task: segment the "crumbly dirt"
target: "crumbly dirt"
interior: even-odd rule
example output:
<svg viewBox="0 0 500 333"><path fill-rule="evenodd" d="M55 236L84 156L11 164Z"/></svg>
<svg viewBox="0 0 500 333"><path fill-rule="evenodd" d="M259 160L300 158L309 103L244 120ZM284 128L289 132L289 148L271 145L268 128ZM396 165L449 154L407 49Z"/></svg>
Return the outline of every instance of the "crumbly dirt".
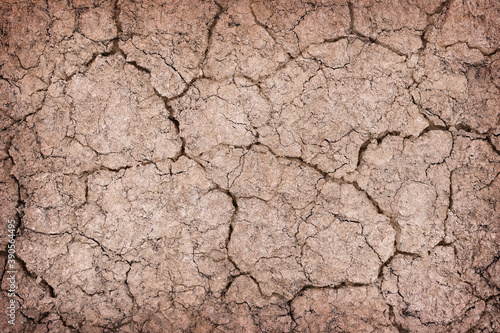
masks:
<svg viewBox="0 0 500 333"><path fill-rule="evenodd" d="M395 0L391 1L295 0L144 0L6 0L0 2L0 185L1 332L500 332L500 3L496 0ZM8 324L8 220L14 219L16 228L16 326Z"/></svg>

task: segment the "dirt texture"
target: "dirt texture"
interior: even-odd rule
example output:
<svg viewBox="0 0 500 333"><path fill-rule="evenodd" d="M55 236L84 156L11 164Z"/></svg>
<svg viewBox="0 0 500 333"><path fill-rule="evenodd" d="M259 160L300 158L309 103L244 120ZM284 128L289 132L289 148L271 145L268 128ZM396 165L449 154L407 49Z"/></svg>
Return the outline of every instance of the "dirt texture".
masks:
<svg viewBox="0 0 500 333"><path fill-rule="evenodd" d="M314 0L143 0L0 0L0 190L1 332L500 332L500 2L496 0ZM9 281L7 220L15 219L17 283L15 326L8 323Z"/></svg>

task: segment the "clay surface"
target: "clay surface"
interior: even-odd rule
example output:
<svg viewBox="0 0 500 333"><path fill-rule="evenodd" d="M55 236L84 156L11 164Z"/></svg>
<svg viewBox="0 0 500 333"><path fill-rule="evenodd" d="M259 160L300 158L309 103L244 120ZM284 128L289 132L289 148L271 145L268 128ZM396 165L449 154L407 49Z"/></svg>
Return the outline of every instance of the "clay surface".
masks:
<svg viewBox="0 0 500 333"><path fill-rule="evenodd" d="M493 0L365 0L361 1L239 0L58 0L38 1L0 0L0 263L2 267L0 301L0 331L10 332L500 332L500 2ZM16 296L9 295L9 220L15 220ZM8 323L8 306L13 298L16 308L15 326Z"/></svg>

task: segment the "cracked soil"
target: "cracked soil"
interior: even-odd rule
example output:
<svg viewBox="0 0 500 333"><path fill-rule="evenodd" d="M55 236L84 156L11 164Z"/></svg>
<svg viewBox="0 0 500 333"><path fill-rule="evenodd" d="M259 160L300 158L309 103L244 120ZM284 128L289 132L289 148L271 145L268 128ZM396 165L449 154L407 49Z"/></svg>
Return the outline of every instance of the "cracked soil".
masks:
<svg viewBox="0 0 500 333"><path fill-rule="evenodd" d="M311 1L289 0L1 0L0 5L0 235L2 332L500 332L500 2L496 0L319 0ZM8 220L15 219L17 281L15 326L8 324Z"/></svg>

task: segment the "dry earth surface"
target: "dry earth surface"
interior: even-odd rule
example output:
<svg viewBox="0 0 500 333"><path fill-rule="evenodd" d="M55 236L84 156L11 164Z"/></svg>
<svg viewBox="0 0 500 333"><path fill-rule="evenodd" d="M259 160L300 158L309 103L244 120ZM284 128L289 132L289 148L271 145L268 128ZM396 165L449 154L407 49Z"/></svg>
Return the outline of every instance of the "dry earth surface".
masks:
<svg viewBox="0 0 500 333"><path fill-rule="evenodd" d="M44 1L6 0L0 1L0 172L2 290L0 331L39 332L500 332L500 2L496 0L434 0L290 1L50 0ZM8 238L7 221L16 219L16 326L8 325Z"/></svg>

